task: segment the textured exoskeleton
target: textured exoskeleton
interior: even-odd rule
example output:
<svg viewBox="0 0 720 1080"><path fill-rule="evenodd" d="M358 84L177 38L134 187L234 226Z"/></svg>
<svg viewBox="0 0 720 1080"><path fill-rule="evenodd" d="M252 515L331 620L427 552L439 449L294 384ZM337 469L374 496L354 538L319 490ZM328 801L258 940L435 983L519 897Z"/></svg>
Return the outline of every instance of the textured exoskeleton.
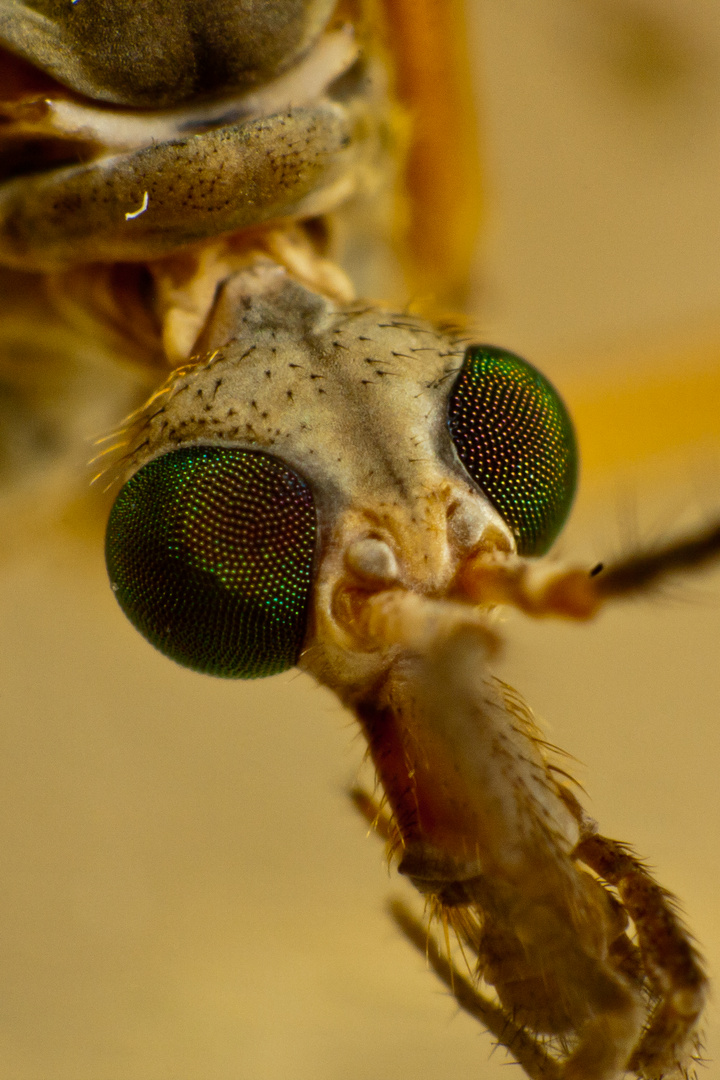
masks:
<svg viewBox="0 0 720 1080"><path fill-rule="evenodd" d="M281 3L239 3L235 0L212 0L201 5L183 0L145 0L139 4L129 0L73 0L4 0L0 7L0 39L9 49L78 94L104 102L138 108L155 109L228 93L267 81L301 57L323 31L335 7L334 0L285 0Z"/></svg>
<svg viewBox="0 0 720 1080"><path fill-rule="evenodd" d="M295 661L341 697L362 724L392 818L378 826L401 856L400 866L477 961L477 973L498 992L500 1007L472 994L472 1008L516 1055L530 1077L616 1080L629 1068L642 1078L685 1075L694 1053L706 986L701 963L667 895L624 847L601 837L562 778L524 704L488 671L497 643L491 609L499 599L533 613L586 618L610 595L636 587L646 573L662 573L671 558L688 558L690 548L673 548L668 557L590 577L586 571L549 570L516 553L530 542L499 491L494 505L467 474L462 441L448 424L474 348L422 320L365 305L341 305L306 289L266 259L224 283L193 364L180 370L134 419L119 441L121 474L130 478L112 515L108 533L109 574L123 608L154 644L181 662L220 674L255 675L259 665L277 661L281 642L258 612L281 589L281 609L289 611L301 593L305 621L293 619L296 655L280 656L280 667ZM191 486L177 505L202 505L202 533L183 510L165 542L156 508L176 501L175 474L208 458L224 460L280 461L306 486L315 510L303 510L303 544L310 528L316 539L299 568L293 558L267 576L265 555L234 609L232 584L214 608L206 610L207 568L217 560L219 580L233 582L230 539L237 530L227 511L229 489ZM252 514L270 522L274 548L297 527L253 487ZM530 444L535 406L512 414ZM166 573L177 584L178 608L166 604ZM520 392L510 381L499 391L507 409ZM529 472L539 482L543 462L535 449ZM706 540L705 557L717 551L717 529ZM166 552L187 550L175 572ZM532 1035L556 1040L550 1054ZM505 459L507 471L522 472L523 462ZM411 937L417 930L402 912L399 920ZM311 567L312 595L306 593L304 567ZM564 499L551 513L565 515ZM156 501L144 493L158 484Z"/></svg>
<svg viewBox="0 0 720 1080"><path fill-rule="evenodd" d="M82 438L139 405L115 437L102 474L123 482L108 524L106 553L113 590L130 619L165 655L200 671L247 679L297 665L331 688L354 713L367 738L386 804L356 798L436 917L454 933L470 962L469 981L404 909L397 920L458 997L510 1049L532 1080L618 1080L629 1071L643 1080L688 1076L696 1057L706 981L698 954L665 892L625 847L598 835L523 703L489 672L498 643L493 609L507 603L531 615L588 618L612 596L625 595L674 568L700 563L718 554L719 530L594 573L538 561L558 534L572 502L576 471L573 426L555 389L530 364L500 348L470 344L457 329L383 305L356 301L348 270L363 280L379 231L392 232L393 185L406 162L410 195L398 215L425 270L414 281L434 286L455 262L443 300L460 297L475 219L469 203L458 88L469 83L466 63L437 30L452 26L460 6L426 0L132 3L127 0L0 0L0 368L9 426L2 464L14 480L24 469L34 507L43 464L53 451L72 470ZM381 260L389 292L398 291L399 261ZM481 980L496 991L492 1001L477 988ZM446 199L439 218L432 188Z"/></svg>

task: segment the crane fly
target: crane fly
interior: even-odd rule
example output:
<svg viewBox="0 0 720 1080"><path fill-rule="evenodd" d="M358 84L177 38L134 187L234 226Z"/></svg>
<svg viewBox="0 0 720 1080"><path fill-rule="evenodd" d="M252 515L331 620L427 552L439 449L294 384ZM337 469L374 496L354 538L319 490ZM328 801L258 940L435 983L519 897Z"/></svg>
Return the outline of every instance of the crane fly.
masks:
<svg viewBox="0 0 720 1080"><path fill-rule="evenodd" d="M703 962L673 900L628 845L606 837L585 809L564 755L547 742L526 704L492 669L501 646L498 612L509 607L532 617L587 621L611 601L641 593L671 574L711 562L720 549L717 525L606 565L570 566L544 559L568 517L577 481L577 449L572 421L558 391L533 365L507 348L477 341L456 315L465 300L479 198L460 5L396 0L298 0L239 9L236 3L133 5L121 0L0 4L2 55L0 230L10 434L33 451L13 464L11 497L19 513L56 485L73 461L53 465L42 418L61 418L71 457L90 416L119 420L99 457L99 474L113 496L104 546L111 588L130 622L164 655L195 672L249 680L300 668L334 693L359 722L379 782L376 795L358 788L354 802L387 845L391 860L425 900L425 921L402 903L394 919L464 1008L505 1046L531 1080L653 1080L694 1075L707 985ZM13 335L38 351L31 383ZM372 282L383 284L386 301L368 300Z"/></svg>

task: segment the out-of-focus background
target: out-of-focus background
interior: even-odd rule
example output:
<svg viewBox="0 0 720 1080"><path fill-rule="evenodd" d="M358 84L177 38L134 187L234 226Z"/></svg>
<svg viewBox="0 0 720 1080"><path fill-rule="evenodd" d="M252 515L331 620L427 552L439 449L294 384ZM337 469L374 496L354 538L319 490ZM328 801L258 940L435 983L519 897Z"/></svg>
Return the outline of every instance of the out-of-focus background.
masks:
<svg viewBox="0 0 720 1080"><path fill-rule="evenodd" d="M0 1079L7 1080L425 1080L482 1080L519 1075L480 1029L459 1011L386 918L384 900L402 889L345 798L364 751L351 722L327 694L296 674L256 683L224 683L182 671L151 650L123 619L106 584L101 551L63 539L41 553L33 546L0 572L0 806ZM598 560L720 514L720 7L710 0L472 0L469 19L488 192L475 307L480 336L527 355L560 386L577 419L585 469L575 519L558 546L559 555ZM550 739L576 756L590 811L610 836L630 841L678 896L715 976L720 972L720 575L714 573L605 613L592 626L574 627L509 618L503 672L547 723ZM708 1078L720 1074L717 1004L712 1003L707 1030Z"/></svg>

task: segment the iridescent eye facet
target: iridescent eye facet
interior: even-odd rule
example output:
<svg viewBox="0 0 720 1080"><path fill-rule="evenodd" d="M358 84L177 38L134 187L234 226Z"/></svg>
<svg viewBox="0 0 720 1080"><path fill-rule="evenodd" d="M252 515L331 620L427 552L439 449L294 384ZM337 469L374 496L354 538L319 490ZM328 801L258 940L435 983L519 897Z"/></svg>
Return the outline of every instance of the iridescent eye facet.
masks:
<svg viewBox="0 0 720 1080"><path fill-rule="evenodd" d="M492 346L475 345L467 349L462 370L450 393L448 422L450 433L459 457L469 474L490 500L514 532L521 555L544 554L559 533L571 506L577 480L577 452L572 422L560 397L544 376L519 356Z"/></svg>
<svg viewBox="0 0 720 1080"><path fill-rule="evenodd" d="M173 660L196 670L225 677L252 678L275 674L296 664L306 631L316 536L316 517L312 495L305 481L278 460L265 453L213 446L191 446L172 451L146 464L124 486L112 509L106 535L106 559L113 590L126 615L148 640Z"/></svg>

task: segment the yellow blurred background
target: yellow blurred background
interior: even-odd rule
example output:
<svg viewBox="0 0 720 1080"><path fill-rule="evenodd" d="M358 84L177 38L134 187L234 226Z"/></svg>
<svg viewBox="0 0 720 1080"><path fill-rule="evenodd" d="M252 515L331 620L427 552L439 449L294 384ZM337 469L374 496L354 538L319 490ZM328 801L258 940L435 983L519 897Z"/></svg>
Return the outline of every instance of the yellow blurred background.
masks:
<svg viewBox="0 0 720 1080"><path fill-rule="evenodd" d="M364 750L350 720L328 694L294 673L261 683L224 683L182 671L148 647L125 621L107 587L100 549L87 552L68 540L18 559L0 575L0 701L0 1079L13 1080L481 1080L520 1075L479 1028L459 1011L385 915L385 898L402 890L344 795L356 776ZM557 383L576 416L585 469L575 519L557 547L562 556L597 560L670 535L720 514L720 6L707 0L472 0L470 29L487 177L487 208L474 307L479 337L525 354ZM678 896L715 975L720 969L720 575L714 573L607 612L591 626L573 627L508 617L503 671L547 724L550 739L577 757L588 809L608 835L631 842ZM720 1076L717 1004L712 1003L707 1031L708 1077Z"/></svg>

